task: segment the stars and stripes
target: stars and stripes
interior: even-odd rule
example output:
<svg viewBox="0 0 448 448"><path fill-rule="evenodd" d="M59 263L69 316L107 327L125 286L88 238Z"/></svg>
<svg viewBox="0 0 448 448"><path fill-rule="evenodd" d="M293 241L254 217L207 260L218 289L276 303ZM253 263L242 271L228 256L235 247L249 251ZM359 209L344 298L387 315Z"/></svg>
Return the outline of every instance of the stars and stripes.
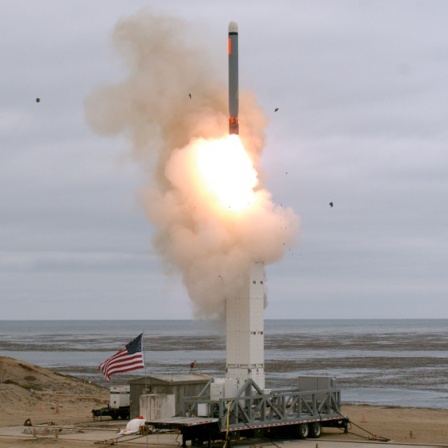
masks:
<svg viewBox="0 0 448 448"><path fill-rule="evenodd" d="M111 357L100 364L99 368L104 374L108 383L110 380L110 376L117 373L127 372L143 368L145 367L144 362L142 346L142 339L143 333L142 333Z"/></svg>

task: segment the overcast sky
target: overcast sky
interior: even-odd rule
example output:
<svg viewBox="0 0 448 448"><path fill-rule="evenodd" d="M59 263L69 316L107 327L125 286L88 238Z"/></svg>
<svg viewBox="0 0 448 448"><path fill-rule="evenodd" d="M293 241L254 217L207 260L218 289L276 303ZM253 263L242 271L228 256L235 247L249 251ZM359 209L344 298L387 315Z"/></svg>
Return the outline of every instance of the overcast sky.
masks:
<svg viewBox="0 0 448 448"><path fill-rule="evenodd" d="M122 80L127 74L126 68L112 46L112 33L117 22L147 7L152 13L177 17L195 25L227 83L227 30L230 19L239 23L240 87L254 91L270 120L262 159L263 177L276 203L291 206L301 218L299 242L279 263L267 266L268 300L266 318L448 318L448 34L446 1L314 1L112 1L1 1L0 25L0 319L191 319L191 303L177 273L168 274L152 247L153 230L137 200L144 183L142 169L132 158L124 137L106 138L96 135L86 123L83 102L96 87Z"/></svg>

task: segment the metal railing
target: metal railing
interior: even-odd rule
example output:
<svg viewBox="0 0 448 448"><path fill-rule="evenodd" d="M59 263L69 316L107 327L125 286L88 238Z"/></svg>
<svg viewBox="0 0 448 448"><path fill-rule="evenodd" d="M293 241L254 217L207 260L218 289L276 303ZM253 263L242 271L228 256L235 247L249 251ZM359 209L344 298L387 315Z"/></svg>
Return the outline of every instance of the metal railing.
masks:
<svg viewBox="0 0 448 448"><path fill-rule="evenodd" d="M196 397L184 398L183 411L184 416L204 416L204 407L200 408L198 405L206 406L207 417L218 417L221 430L236 430L260 427L276 426L292 424L302 421L323 421L340 417L340 390L336 389L304 391L298 389L265 393L259 388L253 380L249 379L237 393L235 397L216 400L210 400L210 389L209 385Z"/></svg>

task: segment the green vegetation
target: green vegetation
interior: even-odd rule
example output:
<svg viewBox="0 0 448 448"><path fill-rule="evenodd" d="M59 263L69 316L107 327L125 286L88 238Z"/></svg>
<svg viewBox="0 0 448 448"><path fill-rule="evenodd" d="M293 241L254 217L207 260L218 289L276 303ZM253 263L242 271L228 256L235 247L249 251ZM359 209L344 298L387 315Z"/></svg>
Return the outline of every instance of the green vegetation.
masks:
<svg viewBox="0 0 448 448"><path fill-rule="evenodd" d="M4 381L4 384L12 384L20 387L26 390L29 390L33 388L29 385L24 385L17 382L13 380L9 379L8 379Z"/></svg>

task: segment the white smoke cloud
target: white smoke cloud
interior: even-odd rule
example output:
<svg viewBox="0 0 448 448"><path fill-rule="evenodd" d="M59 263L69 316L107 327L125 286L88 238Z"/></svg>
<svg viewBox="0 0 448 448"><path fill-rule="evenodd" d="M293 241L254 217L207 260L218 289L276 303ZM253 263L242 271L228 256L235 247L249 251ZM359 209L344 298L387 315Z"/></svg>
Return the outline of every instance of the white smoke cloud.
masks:
<svg viewBox="0 0 448 448"><path fill-rule="evenodd" d="M243 213L230 213L219 209L198 181L194 158L197 145L225 137L228 129L227 84L220 79L206 50L196 43L192 29L177 19L155 16L148 12L141 12L118 23L114 32L114 43L130 69L128 78L117 84L99 88L85 100L86 120L96 132L108 136L123 134L129 138L133 153L140 162L144 163L148 172L148 182L143 195L143 202L149 219L156 229L154 244L165 262L179 269L198 317L219 317L223 315L225 298L238 292L246 283L251 260L272 263L280 259L287 248L293 243L298 231L298 218L292 210L275 205L260 181L254 191L254 204ZM241 140L256 171L264 143L264 131L267 121L252 92L240 92L240 130Z"/></svg>

